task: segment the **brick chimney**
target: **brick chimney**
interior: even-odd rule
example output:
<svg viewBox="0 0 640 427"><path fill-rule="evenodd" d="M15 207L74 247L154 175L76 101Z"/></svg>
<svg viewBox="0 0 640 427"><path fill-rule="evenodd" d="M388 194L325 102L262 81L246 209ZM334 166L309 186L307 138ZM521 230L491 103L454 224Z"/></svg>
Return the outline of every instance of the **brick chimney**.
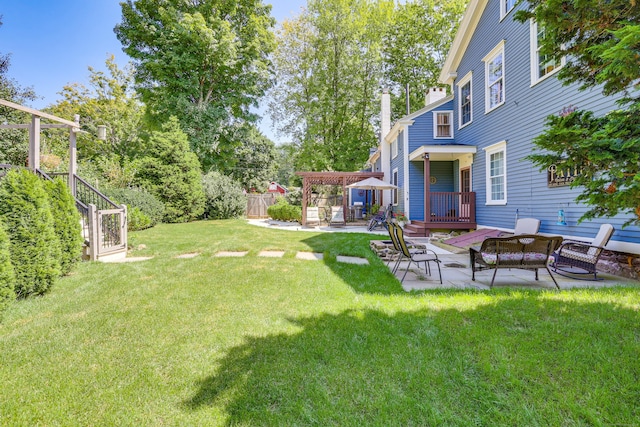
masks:
<svg viewBox="0 0 640 427"><path fill-rule="evenodd" d="M433 103L446 97L447 95L446 88L440 87L432 87L426 91L425 96L425 107Z"/></svg>

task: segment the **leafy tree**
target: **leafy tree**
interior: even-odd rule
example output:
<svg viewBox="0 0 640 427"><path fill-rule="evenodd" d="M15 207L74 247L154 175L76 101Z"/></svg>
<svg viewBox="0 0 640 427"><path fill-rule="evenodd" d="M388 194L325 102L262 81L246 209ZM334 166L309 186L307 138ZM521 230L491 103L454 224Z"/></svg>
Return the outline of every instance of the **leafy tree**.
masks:
<svg viewBox="0 0 640 427"><path fill-rule="evenodd" d="M7 306L16 296L14 291L15 277L13 266L10 259L9 243L9 239L1 219L0 222L0 317Z"/></svg>
<svg viewBox="0 0 640 427"><path fill-rule="evenodd" d="M0 182L0 219L5 225L9 232L11 261L14 267L16 280L15 290L18 297L24 297L42 294L51 288L60 273L60 246L54 230L54 222L51 210L49 198L42 182L35 174L23 169L12 169Z"/></svg>
<svg viewBox="0 0 640 427"><path fill-rule="evenodd" d="M282 133L290 135L298 147L297 168L301 170L358 170L365 162L370 148L377 144L372 118L377 116L378 110L377 94L382 75L382 35L387 22L392 16L393 2L382 0L312 0L303 14L293 20L285 21L278 35L278 49L274 57L277 83L270 106L270 112Z"/></svg>
<svg viewBox="0 0 640 427"><path fill-rule="evenodd" d="M62 179L58 178L53 181L44 181L46 189L49 195L54 223L55 234L59 241L61 253L59 258L62 275L68 274L81 259L82 251L83 239L80 226L81 220L80 215L76 207L75 200L66 183Z"/></svg>
<svg viewBox="0 0 640 427"><path fill-rule="evenodd" d="M0 129L0 163L7 163L15 165L25 165L28 154L28 134L22 130L6 129ZM0 53L0 98L19 104L24 104L37 98L35 93L32 88L23 88L18 85L16 81L9 76L10 60L10 54L4 54ZM28 118L25 114L0 105L0 122L15 123L27 123ZM0 28L2 25L2 15L0 15Z"/></svg>
<svg viewBox="0 0 640 427"><path fill-rule="evenodd" d="M236 155L237 163L229 175L234 180L238 182L244 189L248 190L255 189L259 190L266 189L269 182L275 178L277 169L277 153L274 143L265 136L254 126L247 126L245 129L245 136L241 144L236 150Z"/></svg>
<svg viewBox="0 0 640 427"><path fill-rule="evenodd" d="M297 152L295 144L289 143L281 144L276 147L277 153L277 163L278 165L277 182L285 186L297 185L301 186L301 178L295 175L295 161Z"/></svg>
<svg viewBox="0 0 640 427"><path fill-rule="evenodd" d="M146 156L141 160L136 180L143 187L147 189L165 204L165 221L174 223L190 221L196 219L204 212L204 196L201 178L200 165L194 153L190 151L187 137L181 129L177 119L172 117L163 125L161 130L151 132L146 141Z"/></svg>
<svg viewBox="0 0 640 427"><path fill-rule="evenodd" d="M565 84L580 82L582 90L600 86L604 95L618 95L620 108L599 118L589 111L575 111L566 115L547 117L547 130L534 139L534 144L544 150L528 157L543 170L554 164L581 171L580 176L572 183L572 187L582 187L584 191L575 199L591 207L579 220L604 216L608 217L623 213L636 213L625 224L640 224L640 98L637 91L640 86L640 4L635 0L608 0L604 8L600 0L528 0L528 9L519 11L516 16L521 22L533 17L545 30L545 37L541 42L541 52L552 56L558 60L566 55L571 58L558 74Z"/></svg>
<svg viewBox="0 0 640 427"><path fill-rule="evenodd" d="M468 2L467 0L417 0L411 2L399 3L393 20L386 30L384 37L383 50L386 85L390 87L393 98L392 114L395 118L405 114L406 110L405 85L410 84L410 107L412 112L424 107L425 91L438 85L438 76L458 27L459 21Z"/></svg>
<svg viewBox="0 0 640 427"><path fill-rule="evenodd" d="M178 118L205 170L215 167L222 170L233 166L236 145L240 142L233 133L246 122L254 122L257 117L249 111L264 94L270 83L269 69L270 65L269 55L275 47L273 34L270 30L276 23L270 15L271 6L265 5L259 0L205 0L195 1L167 0L160 2L153 0L128 0L122 3L122 21L114 30L126 53L135 60L137 87L155 120L160 124L173 115Z"/></svg>
<svg viewBox="0 0 640 427"><path fill-rule="evenodd" d="M247 202L247 197L240 184L228 176L223 175L215 170L206 174L203 178L203 186L206 199L206 204L204 213L206 218L213 219L224 219L240 217L246 212Z"/></svg>
<svg viewBox="0 0 640 427"><path fill-rule="evenodd" d="M89 87L75 83L64 87L61 93L63 99L46 110L51 113L73 121L76 114L80 115L80 126L88 132L77 134L78 156L80 162L92 161L105 166L105 179L113 170L114 162L121 168L127 167L127 162L138 154L141 148L139 135L144 128L143 117L145 109L139 100L133 86L133 68L129 66L120 70L112 54L105 62L107 73L89 67ZM62 132L47 129L42 133L50 150L62 157L68 157L68 131ZM97 139L98 129L102 125L106 126L106 140Z"/></svg>

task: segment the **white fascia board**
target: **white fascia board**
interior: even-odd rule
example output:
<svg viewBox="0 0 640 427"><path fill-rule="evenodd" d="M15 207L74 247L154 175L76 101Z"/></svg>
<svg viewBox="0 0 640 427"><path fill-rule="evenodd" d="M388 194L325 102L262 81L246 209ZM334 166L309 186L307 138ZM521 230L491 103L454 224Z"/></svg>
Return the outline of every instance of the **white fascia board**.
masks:
<svg viewBox="0 0 640 427"><path fill-rule="evenodd" d="M387 143L391 144L397 137L400 131L409 126L410 126L415 122L412 120L401 119L396 122L387 135L384 139Z"/></svg>
<svg viewBox="0 0 640 427"><path fill-rule="evenodd" d="M425 145L418 148L409 154L409 160L413 161L422 159L424 154L427 153L436 155L441 154L449 154L455 156L466 154L475 154L477 151L477 147L468 145Z"/></svg>
<svg viewBox="0 0 640 427"><path fill-rule="evenodd" d="M451 85L457 74L457 68L467 48L474 33L478 23L487 4L488 0L471 0L464 14L453 42L452 43L438 79L440 83Z"/></svg>

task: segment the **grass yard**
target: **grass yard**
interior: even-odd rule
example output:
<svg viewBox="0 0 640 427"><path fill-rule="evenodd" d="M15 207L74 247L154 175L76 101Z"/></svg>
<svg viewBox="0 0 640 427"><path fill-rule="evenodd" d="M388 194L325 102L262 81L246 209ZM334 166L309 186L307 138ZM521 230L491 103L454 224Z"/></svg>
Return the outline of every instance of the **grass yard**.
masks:
<svg viewBox="0 0 640 427"><path fill-rule="evenodd" d="M43 297L19 301L9 308L0 324L0 425L13 426L164 426L510 426L639 426L640 420L640 288L552 291L496 290L405 293L384 264L369 251L367 234L293 232L263 229L238 220L165 225L129 235L131 244L147 246L130 256L154 256L150 261L118 264L84 263ZM367 257L371 265L337 264L336 255ZM296 251L324 252L324 261L295 260ZM243 258L213 257L220 250L250 252ZM286 250L282 258L257 257L261 250ZM198 252L195 258L179 259L175 255Z"/></svg>

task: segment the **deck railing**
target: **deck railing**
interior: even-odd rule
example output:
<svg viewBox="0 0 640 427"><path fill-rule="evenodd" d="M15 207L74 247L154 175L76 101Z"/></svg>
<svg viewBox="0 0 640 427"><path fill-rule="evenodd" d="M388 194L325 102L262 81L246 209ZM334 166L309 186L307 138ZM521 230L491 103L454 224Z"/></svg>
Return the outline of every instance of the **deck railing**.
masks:
<svg viewBox="0 0 640 427"><path fill-rule="evenodd" d="M476 200L474 192L430 192L430 218L425 222L434 223L475 223L475 219Z"/></svg>

